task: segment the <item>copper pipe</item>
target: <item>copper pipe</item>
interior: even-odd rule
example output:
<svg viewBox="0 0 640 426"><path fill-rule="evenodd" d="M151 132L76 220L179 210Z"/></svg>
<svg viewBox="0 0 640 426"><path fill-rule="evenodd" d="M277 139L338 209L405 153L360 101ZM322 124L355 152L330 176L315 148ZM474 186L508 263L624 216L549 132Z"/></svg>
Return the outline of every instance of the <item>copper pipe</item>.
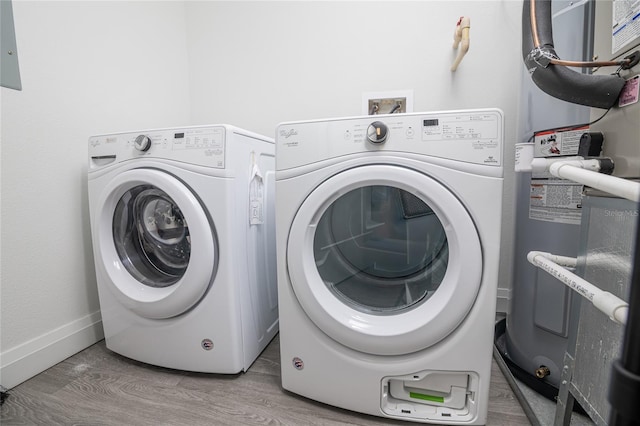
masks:
<svg viewBox="0 0 640 426"><path fill-rule="evenodd" d="M548 58L551 64L572 67L578 67L583 68L592 67L615 66L620 66L631 63L631 59L624 59L620 61L604 61L600 62L596 61L591 61L587 62L581 61L569 61L552 58ZM540 42L537 27L535 0L530 0L530 14L532 37L534 46L536 49L540 49Z"/></svg>
<svg viewBox="0 0 640 426"><path fill-rule="evenodd" d="M535 0L531 0L530 3L530 15L532 35L534 47L537 49L540 48L540 44L537 27Z"/></svg>
<svg viewBox="0 0 640 426"><path fill-rule="evenodd" d="M594 61L571 61L556 59L551 59L550 63L560 65L571 67L591 67L612 66L616 66L625 64L631 61L627 59L620 61L604 61L600 62Z"/></svg>

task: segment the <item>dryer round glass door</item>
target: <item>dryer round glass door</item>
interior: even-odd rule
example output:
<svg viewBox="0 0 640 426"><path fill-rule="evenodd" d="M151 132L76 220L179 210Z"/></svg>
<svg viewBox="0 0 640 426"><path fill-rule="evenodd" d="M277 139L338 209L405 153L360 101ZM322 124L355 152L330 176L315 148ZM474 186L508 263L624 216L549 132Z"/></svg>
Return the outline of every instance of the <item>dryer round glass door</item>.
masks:
<svg viewBox="0 0 640 426"><path fill-rule="evenodd" d="M346 305L360 312L371 314L391 314L413 309L426 301L440 286L448 265L448 246L446 234L441 222L425 202L409 192L394 186L377 185L360 187L340 196L325 210L318 223L314 239L314 259L319 275L329 290Z"/></svg>
<svg viewBox="0 0 640 426"><path fill-rule="evenodd" d="M482 273L482 253L476 228L466 209L448 189L427 175L404 167L388 165L372 165L351 169L335 175L313 190L301 206L293 222L289 236L287 256L291 282L298 301L312 321L330 337L346 346L367 353L386 355L411 353L429 347L444 338L460 324L471 308L478 292Z"/></svg>
<svg viewBox="0 0 640 426"><path fill-rule="evenodd" d="M199 301L213 280L217 263L217 243L215 233L206 212L197 199L185 185L169 174L153 169L134 169L120 174L108 184L101 196L98 239L104 266L110 278L112 290L120 302L138 314L148 318L169 318L185 312Z"/></svg>

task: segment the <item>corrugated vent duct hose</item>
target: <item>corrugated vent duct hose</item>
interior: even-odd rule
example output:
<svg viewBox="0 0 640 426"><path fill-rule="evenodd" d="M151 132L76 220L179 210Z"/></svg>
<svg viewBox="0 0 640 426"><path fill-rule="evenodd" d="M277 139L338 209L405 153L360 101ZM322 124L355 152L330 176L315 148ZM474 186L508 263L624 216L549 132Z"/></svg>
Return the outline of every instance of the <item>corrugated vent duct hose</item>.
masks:
<svg viewBox="0 0 640 426"><path fill-rule="evenodd" d="M617 100L625 83L624 79L617 75L593 75L583 74L572 70L563 65L552 64L552 59L559 59L554 49L552 30L551 9L551 1L533 1L535 15L532 18L532 1L526 0L523 3L522 22L523 32L522 51L524 63L528 69L535 84L546 93L556 98L573 103L593 107L607 109L613 106ZM532 28L537 31L532 33ZM538 43L536 47L536 35Z"/></svg>

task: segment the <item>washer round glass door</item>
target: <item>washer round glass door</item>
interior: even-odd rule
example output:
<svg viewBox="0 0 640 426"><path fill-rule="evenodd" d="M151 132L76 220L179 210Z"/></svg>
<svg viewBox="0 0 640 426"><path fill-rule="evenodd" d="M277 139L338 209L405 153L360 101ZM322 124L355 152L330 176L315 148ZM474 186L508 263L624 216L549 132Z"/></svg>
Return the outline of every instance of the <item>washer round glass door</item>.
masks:
<svg viewBox="0 0 640 426"><path fill-rule="evenodd" d="M452 332L463 320L473 305L480 286L482 271L482 252L477 231L467 211L457 198L441 184L427 175L404 167L389 165L370 165L347 170L330 178L313 190L300 207L293 221L288 241L287 259L291 284L299 302L310 319L326 334L343 345L367 353L383 355L407 354L432 346Z"/></svg>
<svg viewBox="0 0 640 426"><path fill-rule="evenodd" d="M99 243L105 268L112 284L111 288L119 301L140 315L149 318L168 318L181 314L197 303L207 290L215 273L217 262L216 239L206 213L197 199L185 185L167 173L152 169L134 169L120 174L107 185L100 203L102 208L99 220Z"/></svg>
<svg viewBox="0 0 640 426"><path fill-rule="evenodd" d="M151 287L166 287L174 284L182 278L189 263L191 248L189 229L188 224L180 208L170 196L163 191L151 185L138 185L126 191L117 203L113 217L113 234L115 247L121 261L130 274L140 282Z"/></svg>

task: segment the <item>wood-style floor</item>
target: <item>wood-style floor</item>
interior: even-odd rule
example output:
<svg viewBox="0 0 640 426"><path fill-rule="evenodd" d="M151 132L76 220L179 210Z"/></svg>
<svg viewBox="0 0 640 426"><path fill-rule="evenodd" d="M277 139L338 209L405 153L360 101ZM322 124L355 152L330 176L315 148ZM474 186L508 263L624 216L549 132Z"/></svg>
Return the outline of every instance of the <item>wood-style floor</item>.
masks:
<svg viewBox="0 0 640 426"><path fill-rule="evenodd" d="M1 407L0 425L260 425L410 425L415 423L396 421L355 413L318 403L283 390L280 383L279 341L277 336L246 373L232 376L192 373L159 368L131 360L108 351L103 340L94 345L12 389L9 397ZM531 426L527 418L494 360L491 381L491 390L487 426Z"/></svg>

